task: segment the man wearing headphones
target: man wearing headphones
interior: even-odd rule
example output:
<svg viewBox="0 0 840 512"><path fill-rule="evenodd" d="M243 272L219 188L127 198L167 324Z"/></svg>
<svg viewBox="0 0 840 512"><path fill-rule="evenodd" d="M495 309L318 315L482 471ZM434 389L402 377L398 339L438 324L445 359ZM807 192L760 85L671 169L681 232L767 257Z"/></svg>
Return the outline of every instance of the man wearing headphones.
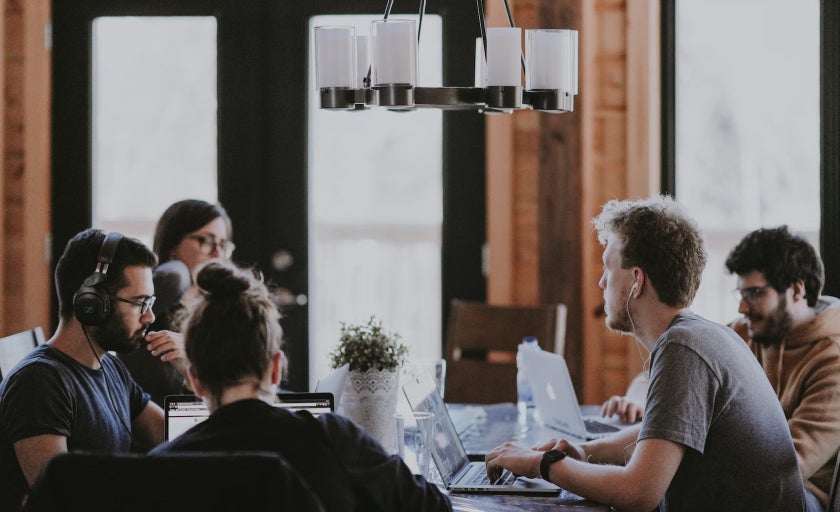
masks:
<svg viewBox="0 0 840 512"><path fill-rule="evenodd" d="M60 317L58 328L52 338L29 354L0 384L0 481L0 511L16 510L43 467L56 454L77 450L116 453L148 450L164 440L163 412L133 380L121 362L108 352L134 351L145 339L146 330L154 319L151 307L155 300L152 273L158 258L138 240L91 229L79 233L68 243L55 271ZM174 359L183 359L183 350L172 337L158 338L156 351L171 352Z"/></svg>

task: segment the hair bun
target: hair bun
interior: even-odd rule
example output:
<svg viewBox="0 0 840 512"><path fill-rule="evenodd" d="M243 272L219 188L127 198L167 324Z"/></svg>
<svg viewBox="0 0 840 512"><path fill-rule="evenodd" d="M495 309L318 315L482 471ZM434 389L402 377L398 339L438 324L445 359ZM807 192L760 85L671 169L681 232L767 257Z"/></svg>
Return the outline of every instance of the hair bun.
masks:
<svg viewBox="0 0 840 512"><path fill-rule="evenodd" d="M197 274L196 281L199 287L209 295L217 297L228 296L235 296L248 289L251 283L250 278L234 266L230 264L218 262L210 262L201 269Z"/></svg>

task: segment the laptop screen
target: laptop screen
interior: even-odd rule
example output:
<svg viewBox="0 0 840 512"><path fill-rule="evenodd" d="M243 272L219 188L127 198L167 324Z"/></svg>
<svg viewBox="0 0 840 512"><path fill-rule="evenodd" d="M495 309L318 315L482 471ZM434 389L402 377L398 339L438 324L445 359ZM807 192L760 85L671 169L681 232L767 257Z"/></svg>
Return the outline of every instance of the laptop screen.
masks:
<svg viewBox="0 0 840 512"><path fill-rule="evenodd" d="M527 375L533 394L535 404L544 424L555 429L582 439L586 439L586 430L575 391L563 356L550 352L540 350L523 352L524 363L528 370Z"/></svg>
<svg viewBox="0 0 840 512"><path fill-rule="evenodd" d="M468 457L445 405L439 394L434 381L425 375L411 377L402 387L409 404L414 411L435 413L435 432L433 433L432 454L444 484L448 485L462 468L469 463Z"/></svg>
<svg viewBox="0 0 840 512"><path fill-rule="evenodd" d="M315 393L319 392L332 393L334 397L334 404L335 408L339 407L341 396L349 370L349 364L345 364L331 372L330 374L318 381L315 388Z"/></svg>
<svg viewBox="0 0 840 512"><path fill-rule="evenodd" d="M203 400L195 395L170 395L165 398L165 437L167 441L175 438L209 417L210 412ZM333 395L329 393L300 393L282 392L277 394L277 400L274 405L295 411L300 410L307 410L315 416L334 411Z"/></svg>

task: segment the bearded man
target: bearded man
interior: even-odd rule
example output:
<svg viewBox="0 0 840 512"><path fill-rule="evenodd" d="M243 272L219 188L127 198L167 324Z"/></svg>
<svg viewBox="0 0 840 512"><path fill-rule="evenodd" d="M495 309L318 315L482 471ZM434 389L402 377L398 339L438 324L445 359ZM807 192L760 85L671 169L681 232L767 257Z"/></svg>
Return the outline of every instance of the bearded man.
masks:
<svg viewBox="0 0 840 512"><path fill-rule="evenodd" d="M731 329L707 320L689 311L707 259L704 244L696 224L670 197L655 197L643 200L609 201L593 221L604 249L602 256L603 272L598 285L602 288L607 327L629 334L650 353L649 380L645 413L640 423L594 441L580 442L575 438L552 439L534 449L515 442L504 443L485 456L488 477L496 478L503 468L519 475L544 478L575 494L626 511L648 512L655 509L670 512L741 512L747 510L800 511L804 508L805 492L790 433L781 406L754 355Z"/></svg>
<svg viewBox="0 0 840 512"><path fill-rule="evenodd" d="M81 232L69 241L55 271L55 281L59 302L59 324L52 338L25 357L0 384L0 496L0 511L17 510L46 463L60 453L79 450L110 453L148 450L164 440L163 412L135 382L121 362L110 353L132 351L145 344L154 345L150 350L170 354L169 360L182 371L186 370L183 346L178 336L166 333L147 338L147 329L154 320L152 309L155 300L152 273L157 260L153 252L136 239L92 229Z"/></svg>
<svg viewBox="0 0 840 512"><path fill-rule="evenodd" d="M790 233L786 225L777 228L756 230L745 236L730 253L726 261L728 271L737 275L738 283L739 312L744 316L731 325L747 342L764 369L784 411L794 443L801 472L806 486L809 511L824 510L827 504L840 441L840 300L821 295L824 279L823 263L813 247L804 237Z"/></svg>

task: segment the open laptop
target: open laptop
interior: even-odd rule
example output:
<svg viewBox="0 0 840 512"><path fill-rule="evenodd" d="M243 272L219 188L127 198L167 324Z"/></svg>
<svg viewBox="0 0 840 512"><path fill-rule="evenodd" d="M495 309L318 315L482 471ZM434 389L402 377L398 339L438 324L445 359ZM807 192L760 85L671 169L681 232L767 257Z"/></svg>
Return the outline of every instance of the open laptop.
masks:
<svg viewBox="0 0 840 512"><path fill-rule="evenodd" d="M432 457L441 476L444 485L449 492L509 494L558 494L561 490L558 486L538 478L516 477L506 470L496 482L490 482L487 478L485 462L470 462L450 416L431 376L422 374L408 378L402 387L409 404L414 411L432 412L436 415L435 430L433 434Z"/></svg>
<svg viewBox="0 0 840 512"><path fill-rule="evenodd" d="M175 438L209 417L211 413L201 398L195 395L167 395L164 403L165 425L165 440L168 441ZM302 393L280 392L274 405L292 410L307 410L315 416L325 413L334 412L333 396L329 393Z"/></svg>
<svg viewBox="0 0 840 512"><path fill-rule="evenodd" d="M334 403L335 409L338 409L341 397L349 370L349 364L345 364L345 365L338 367L325 377L319 380L316 385L315 392L318 393L332 393L334 398Z"/></svg>
<svg viewBox="0 0 840 512"><path fill-rule="evenodd" d="M544 425L558 431L580 439L592 440L620 430L621 426L616 422L606 419L597 419L591 416L583 416L575 392L564 358L560 355L550 352L542 350L538 351L522 351L523 361L527 369L527 376L532 392L535 406Z"/></svg>

